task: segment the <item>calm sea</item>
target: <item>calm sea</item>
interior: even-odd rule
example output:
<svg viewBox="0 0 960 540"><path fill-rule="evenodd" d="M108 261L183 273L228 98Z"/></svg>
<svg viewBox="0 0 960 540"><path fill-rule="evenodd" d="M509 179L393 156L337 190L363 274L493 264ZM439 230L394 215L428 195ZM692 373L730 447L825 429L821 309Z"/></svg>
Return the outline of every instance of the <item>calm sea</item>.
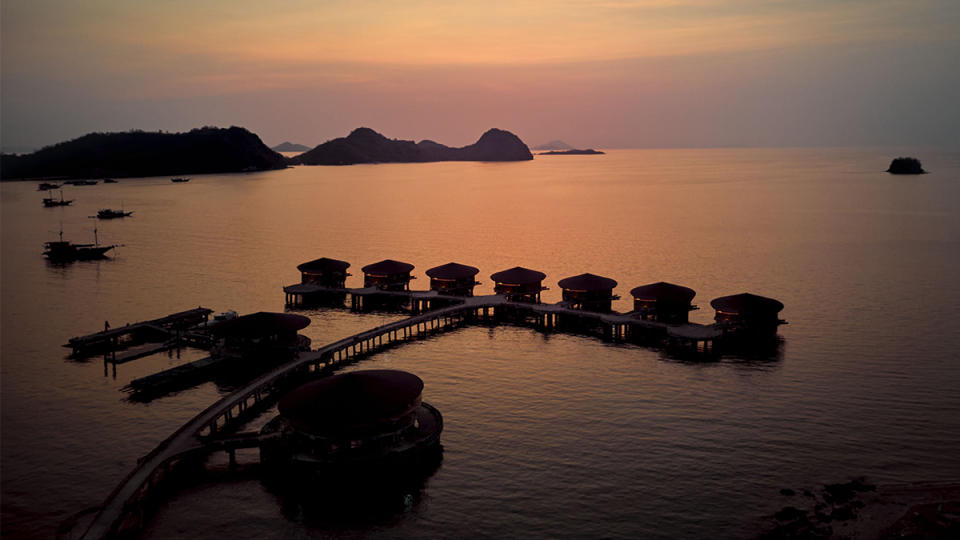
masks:
<svg viewBox="0 0 960 540"><path fill-rule="evenodd" d="M149 529L152 538L427 537L739 537L762 517L789 502L777 493L783 487L811 487L864 475L878 483L960 480L960 152L911 149L933 174L901 178L880 172L905 149L718 149L612 151L603 156L544 156L526 163L450 163L307 167L253 174L196 176L184 185L153 177L63 190L72 207L43 209L35 183L2 183L2 536L51 537L62 519L101 502L137 461L172 431L229 390L212 382L147 404L129 402L121 388L131 380L204 355L192 350L140 359L105 373L102 361L72 362L62 345L69 337L202 305L220 311L284 310L282 286L299 281L296 264L325 255L353 263L349 286L360 285L360 267L387 258L415 263L416 289L429 286L424 270L453 260L481 268L479 294L490 293L490 274L519 264L548 274L544 301L559 301L557 280L587 271L618 280L616 310L629 310L630 288L662 279L696 289L694 321L711 321L710 299L746 291L779 299L786 305L780 350L761 359L729 356L710 362L679 361L659 350L513 327L467 328L374 355L356 368L390 367L412 371L425 381L425 398L444 414L442 466L397 507L331 515L271 492L252 474L186 488L161 509ZM91 242L96 224L101 242L123 244L109 260L52 267L41 256L43 242L55 239L60 228L68 241ZM306 332L317 346L401 316L317 309ZM89 218L98 208L134 210L132 218L97 223Z"/></svg>

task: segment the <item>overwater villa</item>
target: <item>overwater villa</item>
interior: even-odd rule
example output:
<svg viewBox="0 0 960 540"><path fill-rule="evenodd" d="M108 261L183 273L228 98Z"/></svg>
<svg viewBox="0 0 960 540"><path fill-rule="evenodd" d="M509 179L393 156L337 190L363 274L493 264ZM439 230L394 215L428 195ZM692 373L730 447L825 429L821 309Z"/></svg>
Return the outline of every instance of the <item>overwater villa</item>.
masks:
<svg viewBox="0 0 960 540"><path fill-rule="evenodd" d="M496 294L504 294L508 300L535 303L540 303L541 291L546 290L541 284L547 275L541 272L524 268L520 266L492 274L490 278L494 283L494 290Z"/></svg>
<svg viewBox="0 0 960 540"><path fill-rule="evenodd" d="M612 301L620 297L613 295L613 289L617 286L617 282L613 279L588 273L562 279L558 283L562 290L562 300L574 309L597 312L609 312L612 308Z"/></svg>
<svg viewBox="0 0 960 540"><path fill-rule="evenodd" d="M286 468L309 477L314 473L321 473L326 480L331 475L389 476L408 473L435 460L439 453L443 420L439 411L422 400L423 381L415 375L404 371L385 370L363 370L327 377L301 386L282 397L278 406L279 415L266 424L261 432L261 462L265 467Z"/></svg>
<svg viewBox="0 0 960 540"><path fill-rule="evenodd" d="M337 288L344 288L346 279L350 274L346 271L350 266L349 262L323 257L297 265L297 270L301 272L301 283L304 284L312 283L326 287Z"/></svg>
<svg viewBox="0 0 960 540"><path fill-rule="evenodd" d="M375 287L382 290L389 291L409 291L409 283L412 278L410 274L415 265L388 259L379 262L367 265L362 268L364 275L364 287Z"/></svg>
<svg viewBox="0 0 960 540"><path fill-rule="evenodd" d="M633 288L630 292L634 299L634 312L643 319L675 324L688 323L690 311L698 308L691 303L696 294L693 289L665 282L658 282Z"/></svg>
<svg viewBox="0 0 960 540"><path fill-rule="evenodd" d="M479 283L474 278L479 272L478 268L451 262L446 264L432 268L426 271L426 275L430 278L430 289L441 294L460 296L473 296L474 287Z"/></svg>
<svg viewBox="0 0 960 540"><path fill-rule="evenodd" d="M779 319L778 313L784 308L784 304L774 299L748 293L743 293L735 295L720 297L711 301L711 305L716 311L715 320L729 333L774 334L780 324L786 324L786 321Z"/></svg>
<svg viewBox="0 0 960 540"><path fill-rule="evenodd" d="M310 350L310 339L297 333L312 322L308 317L294 314L263 312L257 312L218 323L209 329L216 343L211 349L211 356L231 356L243 358L268 358L272 361L285 361L300 351Z"/></svg>

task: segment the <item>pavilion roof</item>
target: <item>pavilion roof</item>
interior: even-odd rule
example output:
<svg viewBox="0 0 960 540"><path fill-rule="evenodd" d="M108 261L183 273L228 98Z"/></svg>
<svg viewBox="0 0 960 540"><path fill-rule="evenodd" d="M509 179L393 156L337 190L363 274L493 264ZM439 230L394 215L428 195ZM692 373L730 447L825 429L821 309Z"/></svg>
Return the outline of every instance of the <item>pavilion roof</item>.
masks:
<svg viewBox="0 0 960 540"><path fill-rule="evenodd" d="M516 285L538 283L545 279L546 274L538 271L532 270L517 266L513 268L495 273L490 276L493 281L497 283Z"/></svg>
<svg viewBox="0 0 960 540"><path fill-rule="evenodd" d="M650 301L680 303L689 303L696 296L696 292L690 288L666 282L657 282L655 283L639 286L631 290L630 293L635 299Z"/></svg>
<svg viewBox="0 0 960 540"><path fill-rule="evenodd" d="M411 272L415 268L413 264L387 259L382 261L364 266L361 270L367 274L384 275L403 274Z"/></svg>
<svg viewBox="0 0 960 540"><path fill-rule="evenodd" d="M711 305L715 310L731 313L736 313L742 315L777 314L784 308L784 304L774 299L748 293L742 293L736 295L726 296L717 298L711 301Z"/></svg>
<svg viewBox="0 0 960 540"><path fill-rule="evenodd" d="M414 374L398 370L381 369L376 370L362 370L326 377L299 387L286 395L280 401L278 407L280 414L286 418L298 429L315 433L333 433L367 429L380 423L400 419L419 405L424 382Z"/></svg>
<svg viewBox="0 0 960 540"><path fill-rule="evenodd" d="M613 279L588 273L578 275L562 279L557 284L563 289L577 291L595 291L612 290L617 286L617 282Z"/></svg>
<svg viewBox="0 0 960 540"><path fill-rule="evenodd" d="M344 261L322 257L321 258L303 263L297 266L297 270L302 272L307 271L332 271L343 272L350 267L350 263Z"/></svg>
<svg viewBox="0 0 960 540"><path fill-rule="evenodd" d="M211 332L216 335L225 337L229 336L252 337L273 335L281 332L298 331L308 326L311 322L310 318L300 315L283 313L265 312L261 311L217 323L211 327Z"/></svg>
<svg viewBox="0 0 960 540"><path fill-rule="evenodd" d="M432 278L441 279L466 279L475 276L480 270L475 267L452 262L432 268L426 271L426 275Z"/></svg>

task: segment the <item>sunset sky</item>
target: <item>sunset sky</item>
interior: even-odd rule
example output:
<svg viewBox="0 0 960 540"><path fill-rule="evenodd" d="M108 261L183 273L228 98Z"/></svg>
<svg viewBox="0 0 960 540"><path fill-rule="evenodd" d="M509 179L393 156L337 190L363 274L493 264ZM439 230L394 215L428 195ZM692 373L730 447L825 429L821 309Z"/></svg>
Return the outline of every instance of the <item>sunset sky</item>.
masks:
<svg viewBox="0 0 960 540"><path fill-rule="evenodd" d="M469 144L490 127L509 129L531 145L558 138L582 147L909 145L960 146L960 0L670 0L425 2L405 1L89 0L2 0L1 138L5 151L25 151L94 131L151 130L182 131L205 125L245 126L271 145L287 140L312 146L365 125L393 138L430 139L453 145Z"/></svg>

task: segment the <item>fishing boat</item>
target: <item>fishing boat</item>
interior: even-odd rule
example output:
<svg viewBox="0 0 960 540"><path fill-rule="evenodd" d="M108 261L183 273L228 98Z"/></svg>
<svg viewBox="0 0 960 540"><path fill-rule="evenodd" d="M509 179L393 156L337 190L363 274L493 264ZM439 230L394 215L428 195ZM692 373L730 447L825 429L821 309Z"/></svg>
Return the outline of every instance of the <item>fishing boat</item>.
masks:
<svg viewBox="0 0 960 540"><path fill-rule="evenodd" d="M97 213L97 218L102 219L109 219L129 217L134 211L129 211L110 209L100 209Z"/></svg>
<svg viewBox="0 0 960 540"><path fill-rule="evenodd" d="M74 200L64 200L62 189L61 191L59 200L52 197L48 197L43 199L43 206L47 207L66 206L71 204Z"/></svg>
<svg viewBox="0 0 960 540"><path fill-rule="evenodd" d="M97 228L94 229L95 240L95 244L76 244L62 239L63 234L61 229L58 241L47 242L43 245L45 249L43 255L53 262L61 263L70 262L81 260L92 260L106 258L106 252L118 246L112 245L107 245L103 246L99 245L97 235Z"/></svg>
<svg viewBox="0 0 960 540"><path fill-rule="evenodd" d="M49 183L40 183L37 190L40 191L49 191L51 190L60 188L61 186L57 184Z"/></svg>
<svg viewBox="0 0 960 540"><path fill-rule="evenodd" d="M191 178L183 177L173 177L175 178L171 178L171 182L178 183L182 183L189 182Z"/></svg>

